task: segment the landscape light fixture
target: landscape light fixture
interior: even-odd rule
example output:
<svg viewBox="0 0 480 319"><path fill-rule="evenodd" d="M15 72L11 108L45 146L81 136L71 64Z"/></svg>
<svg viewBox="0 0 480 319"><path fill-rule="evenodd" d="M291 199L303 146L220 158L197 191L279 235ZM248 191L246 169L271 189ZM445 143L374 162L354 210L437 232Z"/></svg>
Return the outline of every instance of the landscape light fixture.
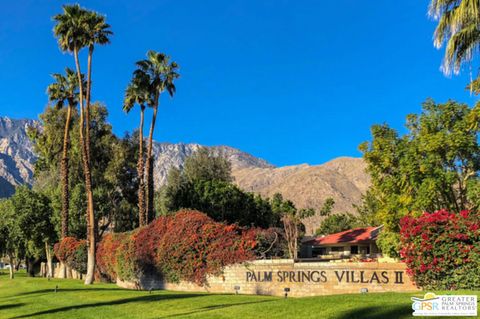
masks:
<svg viewBox="0 0 480 319"><path fill-rule="evenodd" d="M240 286L236 285L237 286L234 286L235 293L238 295L238 291L240 290Z"/></svg>
<svg viewBox="0 0 480 319"><path fill-rule="evenodd" d="M368 293L368 288L361 288L360 292L361 294L365 294Z"/></svg>
<svg viewBox="0 0 480 319"><path fill-rule="evenodd" d="M286 299L288 296L288 292L290 292L290 288L286 287L285 289L284 287L285 297Z"/></svg>
<svg viewBox="0 0 480 319"><path fill-rule="evenodd" d="M54 291L54 293L57 293L58 289L58 285L56 285Z"/></svg>
<svg viewBox="0 0 480 319"><path fill-rule="evenodd" d="M152 288L149 288L149 294L153 293L152 292Z"/></svg>

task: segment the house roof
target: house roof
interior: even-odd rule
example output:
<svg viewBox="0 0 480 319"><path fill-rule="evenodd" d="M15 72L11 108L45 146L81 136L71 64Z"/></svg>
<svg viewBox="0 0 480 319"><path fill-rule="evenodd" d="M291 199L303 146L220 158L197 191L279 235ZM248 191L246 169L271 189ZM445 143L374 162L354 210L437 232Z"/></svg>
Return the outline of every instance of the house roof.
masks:
<svg viewBox="0 0 480 319"><path fill-rule="evenodd" d="M375 241L377 237L382 226L376 227L368 227L358 228L352 229L337 233L324 236L319 236L313 239L304 243L311 245L326 245L346 243L366 243L370 242Z"/></svg>

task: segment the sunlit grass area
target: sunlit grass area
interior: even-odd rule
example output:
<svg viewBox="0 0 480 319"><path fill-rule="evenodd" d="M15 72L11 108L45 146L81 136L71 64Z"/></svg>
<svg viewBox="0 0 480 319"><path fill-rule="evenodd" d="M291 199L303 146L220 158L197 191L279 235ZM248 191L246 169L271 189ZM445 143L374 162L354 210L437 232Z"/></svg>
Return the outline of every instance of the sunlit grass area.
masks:
<svg viewBox="0 0 480 319"><path fill-rule="evenodd" d="M86 287L81 281L53 279L49 281L44 278L28 278L20 273L14 280L10 280L5 272L0 278L0 318L155 318L335 318L339 319L356 318L411 318L411 293L395 293L344 295L303 298L284 298L261 296L191 293L164 291L135 291L122 289L113 284L101 283ZM473 293L463 291L455 293ZM421 292L416 296L423 296Z"/></svg>

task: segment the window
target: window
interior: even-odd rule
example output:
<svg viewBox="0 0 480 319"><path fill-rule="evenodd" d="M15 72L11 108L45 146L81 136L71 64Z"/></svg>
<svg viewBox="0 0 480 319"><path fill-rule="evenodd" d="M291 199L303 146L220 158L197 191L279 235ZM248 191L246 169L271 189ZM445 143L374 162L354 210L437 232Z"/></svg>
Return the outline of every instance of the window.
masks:
<svg viewBox="0 0 480 319"><path fill-rule="evenodd" d="M370 247L368 246L361 246L360 249L360 253L364 255L367 254L367 255L370 254Z"/></svg>
<svg viewBox="0 0 480 319"><path fill-rule="evenodd" d="M335 247L331 247L331 252L343 252L344 248L343 247L333 246Z"/></svg>
<svg viewBox="0 0 480 319"><path fill-rule="evenodd" d="M324 247L314 247L312 250L312 256L319 256L328 254L326 252L326 248Z"/></svg>
<svg viewBox="0 0 480 319"><path fill-rule="evenodd" d="M351 254L355 254L355 255L359 253L359 249L358 249L359 247L355 245L356 246L351 246Z"/></svg>

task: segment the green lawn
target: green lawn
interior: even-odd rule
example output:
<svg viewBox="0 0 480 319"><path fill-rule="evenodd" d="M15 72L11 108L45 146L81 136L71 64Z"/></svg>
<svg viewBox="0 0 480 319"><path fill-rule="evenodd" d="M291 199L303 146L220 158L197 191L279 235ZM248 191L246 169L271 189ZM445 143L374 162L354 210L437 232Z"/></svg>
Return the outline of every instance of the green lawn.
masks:
<svg viewBox="0 0 480 319"><path fill-rule="evenodd" d="M87 318L211 318L318 318L333 318L342 319L365 318L380 319L411 318L411 294L397 293L345 295L302 298L283 298L264 296L228 295L158 291L153 292L124 290L112 284L97 284L87 287L79 281L54 279L49 281L43 278L28 278L20 274L12 281L5 273L0 277L0 318L72 318L76 319ZM60 288L57 293L53 292L56 285ZM465 291L457 293L471 293ZM424 295L420 292L417 296Z"/></svg>

